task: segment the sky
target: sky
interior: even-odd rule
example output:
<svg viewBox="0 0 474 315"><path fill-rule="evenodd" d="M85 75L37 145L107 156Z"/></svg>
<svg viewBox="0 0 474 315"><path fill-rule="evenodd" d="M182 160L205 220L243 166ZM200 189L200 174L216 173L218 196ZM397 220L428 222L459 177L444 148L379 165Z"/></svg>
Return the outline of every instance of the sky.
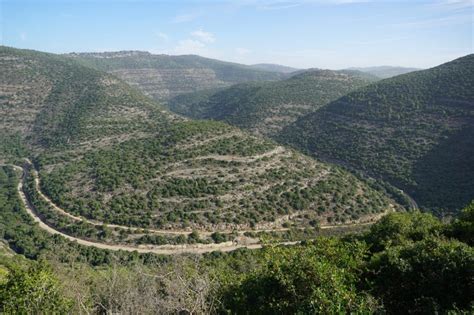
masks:
<svg viewBox="0 0 474 315"><path fill-rule="evenodd" d="M468 54L473 53L474 0L437 0L433 1L411 0L227 0L0 0L0 44L8 46L56 53L116 51L121 50L143 50L158 54L195 54L211 58L248 64L263 63L275 63L300 68L320 68L337 69L352 67L387 65L428 68Z"/></svg>

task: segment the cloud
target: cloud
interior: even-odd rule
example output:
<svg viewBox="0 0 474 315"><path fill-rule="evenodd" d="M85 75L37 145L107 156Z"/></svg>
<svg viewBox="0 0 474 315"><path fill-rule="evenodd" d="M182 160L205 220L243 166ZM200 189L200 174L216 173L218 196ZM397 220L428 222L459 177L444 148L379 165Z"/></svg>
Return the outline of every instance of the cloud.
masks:
<svg viewBox="0 0 474 315"><path fill-rule="evenodd" d="M168 41L169 37L166 33L161 32L157 32L156 35L161 39L165 41Z"/></svg>
<svg viewBox="0 0 474 315"><path fill-rule="evenodd" d="M420 28L438 27L442 26L455 25L463 24L472 23L472 14L458 14L455 15L444 17L430 19L420 20L409 22L394 24L393 26L399 27Z"/></svg>
<svg viewBox="0 0 474 315"><path fill-rule="evenodd" d="M250 50L246 48L242 48L238 47L240 48L236 48L236 53L239 55L244 56L242 55L247 55L251 53L251 50Z"/></svg>
<svg viewBox="0 0 474 315"><path fill-rule="evenodd" d="M215 37L212 33L203 31L204 30L201 29L191 32L191 36L198 40L199 40L206 43L211 43L215 42Z"/></svg>
<svg viewBox="0 0 474 315"><path fill-rule="evenodd" d="M25 32L20 32L19 36L21 41L25 41L27 38L27 33Z"/></svg>
<svg viewBox="0 0 474 315"><path fill-rule="evenodd" d="M197 40L190 39L186 39L178 42L178 44L174 49L174 53L181 55L184 54L192 54L203 55L207 53L206 45L203 43Z"/></svg>
<svg viewBox="0 0 474 315"><path fill-rule="evenodd" d="M214 34L207 32L202 29L198 29L190 33L190 38L184 39L179 41L172 51L172 53L177 54L188 54L205 55L207 56L214 55L214 52L209 49L208 45L216 41Z"/></svg>
<svg viewBox="0 0 474 315"><path fill-rule="evenodd" d="M280 3L271 3L260 5L256 8L262 10L278 10L289 9L294 7L298 7L302 5L304 3L290 2L282 2Z"/></svg>
<svg viewBox="0 0 474 315"><path fill-rule="evenodd" d="M362 3L368 3L375 2L375 0L275 0L249 0L240 3L246 5L251 5L256 6L257 9L266 10L278 10L287 9L304 5L318 4L321 5L342 5Z"/></svg>
<svg viewBox="0 0 474 315"><path fill-rule="evenodd" d="M473 8L474 6L474 1L470 0L439 0L433 4L432 5L437 8L452 10L460 10L468 8Z"/></svg>
<svg viewBox="0 0 474 315"><path fill-rule="evenodd" d="M185 14L181 14L176 16L172 19L172 23L183 23L192 21L199 17L201 15L198 13L189 13Z"/></svg>

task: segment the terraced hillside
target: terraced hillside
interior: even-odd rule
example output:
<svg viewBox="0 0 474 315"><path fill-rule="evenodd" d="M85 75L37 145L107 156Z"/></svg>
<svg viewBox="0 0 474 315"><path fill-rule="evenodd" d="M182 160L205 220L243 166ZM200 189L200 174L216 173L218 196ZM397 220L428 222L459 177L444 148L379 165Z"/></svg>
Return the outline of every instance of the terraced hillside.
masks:
<svg viewBox="0 0 474 315"><path fill-rule="evenodd" d="M220 120L248 130L259 135L273 136L284 127L290 124L300 117L314 111L349 92L366 85L377 80L369 75L354 71L309 70L282 81L270 82L244 83L219 91L203 91L189 95L183 95L176 97L170 101L168 106L172 111L195 118L200 118Z"/></svg>
<svg viewBox="0 0 474 315"><path fill-rule="evenodd" d="M421 207L443 213L447 211L459 209L474 198L474 141L474 55L469 55L437 67L384 80L353 92L335 101L323 108L300 119L280 133L280 139L317 156L340 161L375 175L382 176L411 194Z"/></svg>
<svg viewBox="0 0 474 315"><path fill-rule="evenodd" d="M174 116L165 111L159 106L115 77L101 72L77 65L74 61L64 57L32 51L0 47L0 66L1 70L0 83L0 146L2 155L24 155L26 145L37 151L53 147L78 146L88 147L99 144L103 146L105 142L120 141L133 137L145 135L162 123L174 120Z"/></svg>
<svg viewBox="0 0 474 315"><path fill-rule="evenodd" d="M168 55L155 55L147 52L135 51L121 51L123 52L89 53L69 54L68 56L73 58L87 66L111 73L122 79L131 85L138 88L147 95L158 101L165 101L177 95L208 89L227 87L233 84L250 81L275 80L283 78L285 74L256 69L250 66L216 60L193 55L172 56Z"/></svg>
<svg viewBox="0 0 474 315"><path fill-rule="evenodd" d="M385 194L337 167L325 164L222 123L205 121L194 121L178 118L113 76L84 67L67 58L55 55L1 47L2 68L10 71L1 81L2 104L1 129L9 131L13 125L16 139L24 145L20 151L14 141L4 143L3 159L12 150L16 155L9 158L18 161L23 157L30 157L39 171L41 189L54 203L72 214L107 223L146 227L155 227L173 229L185 227L212 230L227 230L242 227L256 227L307 226L329 222L335 223L368 220L380 213L398 207ZM31 186L27 186L31 199L36 194ZM88 227L73 226L68 231L77 231ZM33 90L39 96L27 99Z"/></svg>

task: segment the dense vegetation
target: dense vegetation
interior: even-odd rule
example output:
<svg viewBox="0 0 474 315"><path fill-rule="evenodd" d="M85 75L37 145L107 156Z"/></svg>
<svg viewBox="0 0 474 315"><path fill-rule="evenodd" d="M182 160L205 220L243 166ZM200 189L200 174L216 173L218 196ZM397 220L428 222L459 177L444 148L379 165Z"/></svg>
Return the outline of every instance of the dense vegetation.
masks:
<svg viewBox="0 0 474 315"><path fill-rule="evenodd" d="M194 55L173 56L165 55L154 55L147 52L133 51L123 51L124 52L88 53L72 54L68 55L83 64L96 69L112 73L132 85L136 86L146 94L159 101L163 101L180 94L215 88L224 87L243 82L254 81L277 80L283 78L285 74L262 70L249 66L205 58Z"/></svg>
<svg viewBox="0 0 474 315"><path fill-rule="evenodd" d="M39 172L42 190L58 205L70 212L88 218L127 226L227 230L242 227L280 227L284 222L277 221L285 215L293 215L289 225L313 226L316 222L342 223L359 220L370 220L377 214L397 206L383 190L378 189L338 168L321 163L295 152L221 123L206 121L190 121L175 116L139 92L113 76L78 64L79 59L25 50L2 47L0 51L0 61L7 74L2 90L0 128L6 131L0 142L3 158L11 160L28 157L33 160ZM44 212L43 216L62 230L95 239L99 237L107 239L115 234L85 225L72 224L57 214Z"/></svg>
<svg viewBox="0 0 474 315"><path fill-rule="evenodd" d="M0 167L0 239L4 240L8 245L15 252L30 259L39 260L46 259L52 255L57 255L63 259L70 258L75 261L84 262L90 265L97 266L111 263L112 258L125 263L136 261L147 261L161 259L155 256L144 254L118 252L114 253L92 247L84 247L68 241L57 235L52 236L37 226L29 215L25 211L17 193L18 175L11 167Z"/></svg>
<svg viewBox="0 0 474 315"><path fill-rule="evenodd" d="M32 261L0 251L0 308L2 312L46 313L63 312L121 313L138 312L142 314L191 312L202 313L270 314L281 313L390 313L468 313L473 311L474 249L464 242L474 240L474 202L462 212L459 219L447 225L430 215L417 212L388 214L365 233L340 237L322 237L294 246L269 246L259 251L241 250L227 254L215 253L198 257L177 256L166 260L154 259L133 259L133 254L120 258L120 253L107 253L108 259L95 268L96 261L87 259L87 250L59 238L44 238L48 248L42 249L41 260ZM13 234L18 233L22 224L29 233L21 236L26 240L31 239L29 235L38 233L36 225L31 224L20 204L16 192L16 176L11 168L0 168L0 200L3 228L11 229ZM22 248L23 244L17 244L16 250Z"/></svg>
<svg viewBox="0 0 474 315"><path fill-rule="evenodd" d="M177 96L169 101L168 106L172 111L195 118L201 118L221 120L239 127L250 130L255 133L270 136L274 135L285 126L290 124L303 115L313 112L328 103L356 89L376 80L375 78L361 72L351 71L309 70L282 81L272 82L259 82L238 84L226 89L215 91L211 90Z"/></svg>
<svg viewBox="0 0 474 315"><path fill-rule="evenodd" d="M148 132L158 124L169 119L167 114L163 112L160 106L114 77L79 65L69 58L33 51L15 49L1 46L0 51L0 65L2 69L2 88L0 92L0 156L25 154L24 147L32 149L70 146L79 144L91 146L102 140L112 141Z"/></svg>
<svg viewBox="0 0 474 315"><path fill-rule="evenodd" d="M428 70L419 71L384 80L353 92L335 101L321 109L300 119L280 133L279 139L321 158L341 163L385 179L406 191L417 201L420 207L432 210L440 214L459 209L474 197L474 178L466 174L474 174L474 55L470 55Z"/></svg>
<svg viewBox="0 0 474 315"><path fill-rule="evenodd" d="M44 171L40 172L42 190L58 205L74 214L109 223L146 227L191 227L196 228L231 229L238 226L247 227L257 226L261 223L274 221L279 217L291 214L298 214L292 222L304 226L315 220L324 223L342 223L366 218L390 209L396 204L390 201L381 187L373 187L339 168L317 163L295 152L276 147L273 143L244 135L220 123L206 122L182 122L151 139L131 140L103 149L80 155L41 155L35 160L37 167ZM53 171L45 171L55 165ZM275 152L268 155L260 156L268 152Z"/></svg>

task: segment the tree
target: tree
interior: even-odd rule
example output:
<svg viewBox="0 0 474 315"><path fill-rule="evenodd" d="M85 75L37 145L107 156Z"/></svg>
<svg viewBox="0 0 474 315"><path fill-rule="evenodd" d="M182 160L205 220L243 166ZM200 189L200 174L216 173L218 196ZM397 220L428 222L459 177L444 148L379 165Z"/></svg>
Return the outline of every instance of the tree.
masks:
<svg viewBox="0 0 474 315"><path fill-rule="evenodd" d="M367 242L370 244L373 251L381 251L391 246L401 245L411 241L418 241L423 239L430 235L437 235L441 232L442 224L439 220L432 215L427 213L415 212L411 213L392 213L383 217L378 223L372 226L366 238Z"/></svg>
<svg viewBox="0 0 474 315"><path fill-rule="evenodd" d="M425 313L429 314L444 313L449 310L462 310L469 311L472 303L472 292L474 292L474 249L463 243L456 241L443 240L438 238L431 237L415 243L410 243L400 246L391 247L380 253L374 255L369 262L365 278L372 288L371 292L377 297L381 297L387 312L396 314L415 313Z"/></svg>
<svg viewBox="0 0 474 315"><path fill-rule="evenodd" d="M0 285L0 312L8 314L16 313L23 314L38 314L67 313L73 303L63 295L58 281L52 273L48 266L43 263L38 262L26 269L18 267L13 267L9 272L6 282Z"/></svg>
<svg viewBox="0 0 474 315"><path fill-rule="evenodd" d="M362 244L345 244L339 241L322 239L316 244L294 248L272 248L267 254L263 267L248 275L245 275L241 282L234 283L226 287L222 294L224 312L240 314L308 314L364 313L370 313L376 311L378 306L375 300L369 296L356 290L357 275L356 270L362 259L365 248Z"/></svg>
<svg viewBox="0 0 474 315"><path fill-rule="evenodd" d="M455 238L472 246L474 245L474 200L464 209L463 209L457 220L452 223L447 230L447 235Z"/></svg>

